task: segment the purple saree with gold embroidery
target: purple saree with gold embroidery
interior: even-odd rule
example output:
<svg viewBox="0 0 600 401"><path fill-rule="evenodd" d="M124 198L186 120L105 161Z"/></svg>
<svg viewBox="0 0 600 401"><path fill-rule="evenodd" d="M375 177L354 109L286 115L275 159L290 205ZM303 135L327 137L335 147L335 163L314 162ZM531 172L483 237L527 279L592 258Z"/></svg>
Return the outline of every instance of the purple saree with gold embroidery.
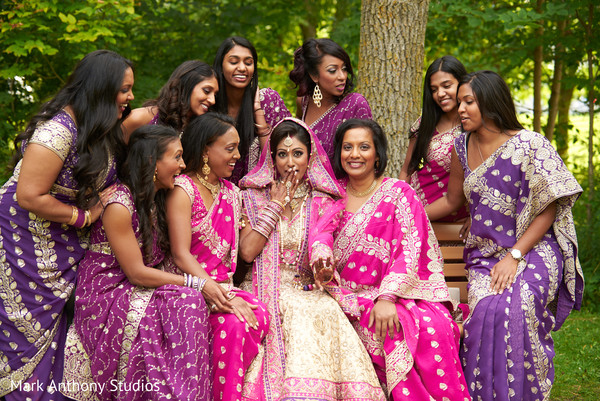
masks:
<svg viewBox="0 0 600 401"><path fill-rule="evenodd" d="M580 186L547 139L538 133L522 130L501 146L474 171L468 168L466 147L469 133L465 133L456 139L455 147L465 174L464 191L469 203L472 224L465 246L465 258L469 281L468 297L471 312L464 325L465 333L461 355L466 377L472 396L488 400L544 400L548 398L554 377L553 359L554 353L551 331L559 328L573 308L580 308L583 289L583 276L577 257L577 241L571 208L581 192ZM519 264L513 285L501 294L494 294L490 289L490 272L494 265L505 256L529 226L533 219L552 202L558 202L554 224ZM554 300L557 307L550 308Z"/></svg>
<svg viewBox="0 0 600 401"><path fill-rule="evenodd" d="M81 230L66 224L49 221L20 207L16 198L16 190L21 164L16 165L13 175L0 190L0 327L0 397L4 396L7 401L31 399L40 400L61 400L65 398L57 391L63 372L63 353L66 336L66 317L63 311L75 285L77 265L84 255L88 240L89 230ZM39 124L29 142L23 145L23 149L30 144L40 145L54 152L65 163L48 193L64 203L74 205L78 186L73 177L73 171L79 159L76 148L77 128L71 117L62 110L54 118ZM98 178L97 187L101 191L116 180L114 161L110 160L108 169Z"/></svg>

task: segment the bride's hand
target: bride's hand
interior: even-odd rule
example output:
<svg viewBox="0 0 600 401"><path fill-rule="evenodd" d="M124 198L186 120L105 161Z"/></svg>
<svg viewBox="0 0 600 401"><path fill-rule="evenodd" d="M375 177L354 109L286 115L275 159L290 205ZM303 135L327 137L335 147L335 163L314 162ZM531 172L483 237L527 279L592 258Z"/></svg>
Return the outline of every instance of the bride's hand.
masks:
<svg viewBox="0 0 600 401"><path fill-rule="evenodd" d="M297 177L297 171L293 168L289 168L283 176L281 180L273 181L271 186L270 195L271 200L274 200L281 203L285 207L293 197L294 194L299 185L299 181L300 181Z"/></svg>
<svg viewBox="0 0 600 401"><path fill-rule="evenodd" d="M323 291L324 289L323 284L327 284L333 279L334 275L334 267L330 257L325 260L321 258L316 261L313 266L315 274L315 284L319 290Z"/></svg>

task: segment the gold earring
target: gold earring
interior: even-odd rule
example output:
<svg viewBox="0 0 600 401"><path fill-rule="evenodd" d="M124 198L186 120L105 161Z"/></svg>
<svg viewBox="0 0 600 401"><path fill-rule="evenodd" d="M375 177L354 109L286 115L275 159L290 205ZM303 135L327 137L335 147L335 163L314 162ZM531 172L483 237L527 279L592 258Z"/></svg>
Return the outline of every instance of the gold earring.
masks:
<svg viewBox="0 0 600 401"><path fill-rule="evenodd" d="M210 174L211 170L208 164L208 161L209 159L207 155L204 155L203 158L204 166L203 164L202 171L205 180L208 180L208 175Z"/></svg>
<svg viewBox="0 0 600 401"><path fill-rule="evenodd" d="M156 182L157 180L157 170L156 168L153 178L153 182Z"/></svg>
<svg viewBox="0 0 600 401"><path fill-rule="evenodd" d="M321 101L323 98L322 93L319 87L318 83L316 83L315 88L314 87L312 98L315 105L320 108L321 106Z"/></svg>

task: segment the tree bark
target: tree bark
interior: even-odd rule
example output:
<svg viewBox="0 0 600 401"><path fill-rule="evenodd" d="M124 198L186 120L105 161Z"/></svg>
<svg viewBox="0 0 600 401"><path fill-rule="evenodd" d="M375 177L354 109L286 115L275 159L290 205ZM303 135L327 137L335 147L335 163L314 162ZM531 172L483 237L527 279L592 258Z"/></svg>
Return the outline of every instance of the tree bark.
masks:
<svg viewBox="0 0 600 401"><path fill-rule="evenodd" d="M542 99L541 93L542 79L543 49L543 45L541 42L534 50L534 70L533 75L534 103L533 108L534 120L533 118L534 131L541 132ZM536 35L539 40L542 38L544 31L542 24L543 21L539 21L541 26L536 31ZM537 12L541 14L544 0L537 0L537 6L536 8Z"/></svg>
<svg viewBox="0 0 600 401"><path fill-rule="evenodd" d="M408 130L420 113L425 34L429 4L429 0L363 0L361 14L361 32L359 62L360 75L358 89L368 100L372 110L374 120L380 124L387 135L389 143L387 176L398 177L408 146Z"/></svg>

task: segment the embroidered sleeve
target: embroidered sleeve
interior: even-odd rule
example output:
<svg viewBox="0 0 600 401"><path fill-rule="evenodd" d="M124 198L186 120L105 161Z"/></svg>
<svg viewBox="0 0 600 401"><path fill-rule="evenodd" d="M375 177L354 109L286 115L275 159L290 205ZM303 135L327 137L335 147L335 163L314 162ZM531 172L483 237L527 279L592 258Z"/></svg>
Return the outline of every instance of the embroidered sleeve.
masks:
<svg viewBox="0 0 600 401"><path fill-rule="evenodd" d="M126 207L131 215L134 213L135 207L131 193L128 187L120 183L112 196L107 203L107 205L114 203L118 203Z"/></svg>
<svg viewBox="0 0 600 401"><path fill-rule="evenodd" d="M189 196L191 204L193 205L194 203L195 195L194 184L191 178L184 174L180 174L182 175L177 176L175 180L175 184L174 185L178 186L183 189L188 196Z"/></svg>
<svg viewBox="0 0 600 401"><path fill-rule="evenodd" d="M32 136L28 142L29 144L34 143L45 147L52 151L64 161L75 144L75 137L72 132L63 125L53 120L49 120L39 124L36 128Z"/></svg>
<svg viewBox="0 0 600 401"><path fill-rule="evenodd" d="M260 90L260 95L261 106L264 110L266 123L273 127L284 118L292 116L287 108L278 92L270 88L264 88Z"/></svg>

